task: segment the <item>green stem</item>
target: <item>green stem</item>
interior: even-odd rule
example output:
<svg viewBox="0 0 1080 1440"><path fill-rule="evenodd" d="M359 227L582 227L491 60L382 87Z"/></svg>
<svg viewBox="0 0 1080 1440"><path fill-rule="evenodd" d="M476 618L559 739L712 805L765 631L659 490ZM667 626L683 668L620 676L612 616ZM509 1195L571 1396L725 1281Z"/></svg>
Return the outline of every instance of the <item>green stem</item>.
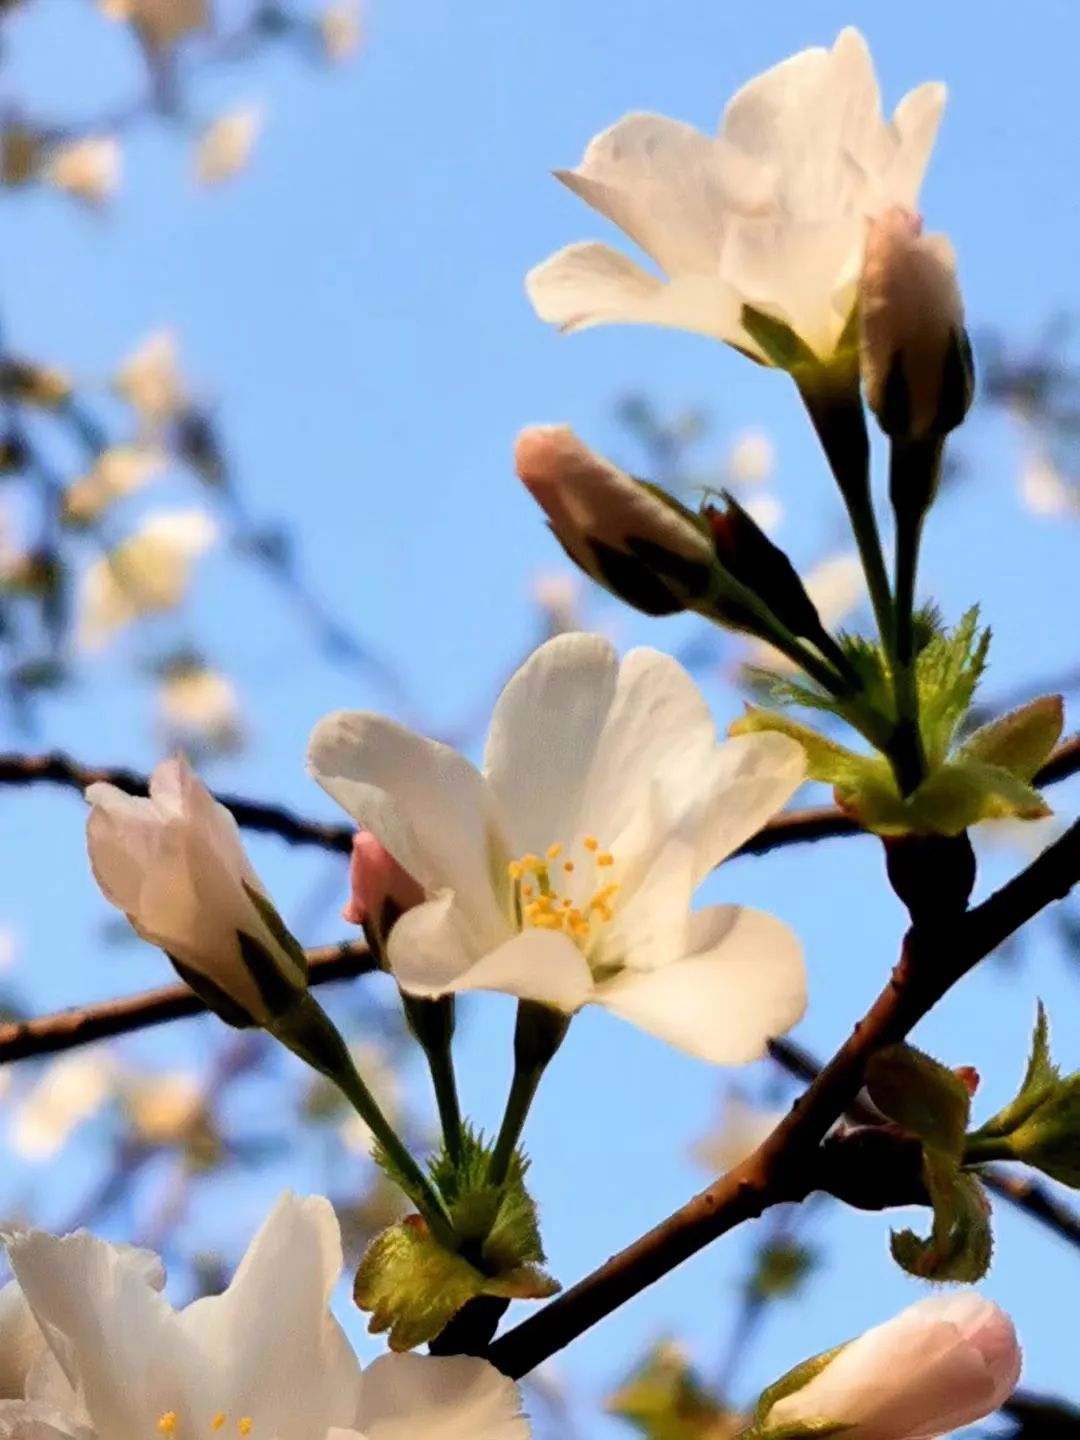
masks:
<svg viewBox="0 0 1080 1440"><path fill-rule="evenodd" d="M998 1161L1015 1161L1017 1157L1007 1137L981 1137L974 1135L967 1137L962 1163L965 1168Z"/></svg>
<svg viewBox="0 0 1080 1440"><path fill-rule="evenodd" d="M462 1156L462 1122L452 1055L452 1040L455 1022L454 996L429 999L412 996L402 990L401 997L409 1029L424 1050L434 1088L444 1143L448 1157L456 1164Z"/></svg>
<svg viewBox="0 0 1080 1440"><path fill-rule="evenodd" d="M452 1250L457 1248L457 1237L435 1188L395 1131L357 1070L351 1054L342 1037L314 997L306 993L297 1004L274 1021L271 1032L295 1054L334 1083L369 1127L394 1172L441 1244Z"/></svg>
<svg viewBox="0 0 1080 1440"><path fill-rule="evenodd" d="M879 632L884 644L889 645L892 632L892 601L882 546L870 490L870 448L860 390L857 364L852 363L836 369L810 383L799 384L800 394L817 434L845 504L864 571Z"/></svg>
<svg viewBox="0 0 1080 1440"><path fill-rule="evenodd" d="M491 1184L500 1185L506 1179L530 1108L544 1071L558 1049L569 1027L570 1016L535 1002L519 1001L514 1045L515 1069L503 1118L490 1161L488 1177Z"/></svg>

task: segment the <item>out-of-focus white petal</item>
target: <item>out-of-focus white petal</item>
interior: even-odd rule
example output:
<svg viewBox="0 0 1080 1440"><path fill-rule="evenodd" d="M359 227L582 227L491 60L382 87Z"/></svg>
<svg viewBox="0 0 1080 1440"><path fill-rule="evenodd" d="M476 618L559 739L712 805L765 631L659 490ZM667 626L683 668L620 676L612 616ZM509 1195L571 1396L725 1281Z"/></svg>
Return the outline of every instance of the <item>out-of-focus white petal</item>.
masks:
<svg viewBox="0 0 1080 1440"><path fill-rule="evenodd" d="M233 177L246 167L264 123L262 108L256 105L244 105L222 115L206 128L199 142L195 158L195 175L200 184L209 186L219 184Z"/></svg>
<svg viewBox="0 0 1080 1440"><path fill-rule="evenodd" d="M46 176L53 184L92 206L101 205L115 194L119 186L121 174L121 153L119 143L112 136L99 136L72 141L61 145L53 153L46 168Z"/></svg>
<svg viewBox="0 0 1080 1440"><path fill-rule="evenodd" d="M368 1440L474 1440L528 1440L529 1428L521 1410L521 1400L516 1386L486 1361L463 1356L434 1357L411 1354L382 1355L365 1371L362 1379L359 1423Z"/></svg>
<svg viewBox="0 0 1080 1440"><path fill-rule="evenodd" d="M10 1142L14 1151L25 1159L40 1162L53 1158L62 1148L76 1127L100 1110L113 1093L116 1070L107 1054L93 1053L64 1056L52 1062L14 1109L11 1119Z"/></svg>

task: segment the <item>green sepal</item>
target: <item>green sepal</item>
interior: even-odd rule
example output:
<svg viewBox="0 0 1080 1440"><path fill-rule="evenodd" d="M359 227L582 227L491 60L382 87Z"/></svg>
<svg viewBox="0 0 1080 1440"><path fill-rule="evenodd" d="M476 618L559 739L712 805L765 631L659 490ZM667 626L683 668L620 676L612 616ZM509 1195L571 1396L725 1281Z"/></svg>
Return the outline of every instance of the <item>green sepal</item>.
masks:
<svg viewBox="0 0 1080 1440"><path fill-rule="evenodd" d="M989 1269L992 1253L992 1238L988 1202L981 1184L975 1176L961 1171L956 1160L949 1154L924 1146L923 1174L933 1207L933 1222L930 1236L923 1239L910 1230L891 1232L890 1247L893 1257L907 1273L929 1280L973 1283L981 1279Z"/></svg>
<svg viewBox="0 0 1080 1440"><path fill-rule="evenodd" d="M179 977L203 1002L209 1010L230 1026L237 1029L254 1028L259 1023L243 1006L207 976L184 963L171 953L165 952Z"/></svg>
<svg viewBox="0 0 1080 1440"><path fill-rule="evenodd" d="M429 1171L459 1236L467 1247L477 1250L478 1262L486 1272L497 1273L525 1264L543 1264L545 1257L541 1240L536 1207L523 1182L529 1162L519 1150L514 1154L505 1180L495 1186L488 1180L492 1149L468 1123L462 1129L460 1155L454 1160L445 1149L432 1160Z"/></svg>
<svg viewBox="0 0 1080 1440"><path fill-rule="evenodd" d="M387 1341L394 1352L404 1351L436 1338L467 1302L483 1294L510 1299L546 1298L558 1292L558 1283L536 1265L521 1265L494 1277L485 1275L464 1257L440 1246L421 1217L416 1214L376 1236L363 1256L354 1281L354 1301L360 1309L371 1313L368 1328L371 1333L389 1332Z"/></svg>
<svg viewBox="0 0 1080 1440"><path fill-rule="evenodd" d="M306 984L298 982L297 977L282 966L279 959L273 955L261 941L243 931L237 931L237 940L245 969L257 991L264 1010L264 1018L269 1017L269 1023L290 1012L302 996L307 993Z"/></svg>
<svg viewBox="0 0 1080 1440"><path fill-rule="evenodd" d="M743 329L751 338L772 366L792 373L817 371L823 368L822 362L786 322L744 303L741 313L740 322Z"/></svg>
<svg viewBox="0 0 1080 1440"><path fill-rule="evenodd" d="M990 722L974 732L959 749L957 758L973 760L994 766L1023 781L1030 781L1045 762L1060 738L1064 723L1064 711L1062 695L1050 695L1041 697Z"/></svg>
<svg viewBox="0 0 1080 1440"><path fill-rule="evenodd" d="M761 1392L753 1410L751 1430L754 1434L771 1434L765 1424L770 1411L778 1402L802 1389L822 1372L850 1342L846 1342L809 1358L791 1369Z"/></svg>
<svg viewBox="0 0 1080 1440"><path fill-rule="evenodd" d="M808 778L832 785L843 794L857 794L862 788L887 782L889 773L886 762L879 757L860 755L786 715L752 706L730 726L729 733L735 736L763 732L776 732L796 740L806 752Z"/></svg>
<svg viewBox="0 0 1080 1440"><path fill-rule="evenodd" d="M291 932L269 898L257 888L246 881L241 881L242 888L254 907L273 938L297 965L305 982L308 976L308 963L306 954L299 942Z"/></svg>
<svg viewBox="0 0 1080 1440"><path fill-rule="evenodd" d="M902 1043L880 1049L871 1059L866 1070L865 1083L872 1102L889 1118L924 1141L929 1146L959 1160L963 1152L970 1111L970 1096L964 1083L953 1071L914 1047Z"/></svg>
<svg viewBox="0 0 1080 1440"><path fill-rule="evenodd" d="M1010 1135L1045 1101L1060 1082L1060 1070L1051 1060L1048 1022L1043 1002L1039 1000L1030 1056L1020 1088L1015 1098L973 1134L971 1140L993 1139Z"/></svg>
<svg viewBox="0 0 1080 1440"><path fill-rule="evenodd" d="M607 1400L605 1409L631 1425L647 1440L724 1440L732 1434L734 1417L696 1373L678 1346L669 1342L660 1342L652 1347L642 1362L628 1378Z"/></svg>

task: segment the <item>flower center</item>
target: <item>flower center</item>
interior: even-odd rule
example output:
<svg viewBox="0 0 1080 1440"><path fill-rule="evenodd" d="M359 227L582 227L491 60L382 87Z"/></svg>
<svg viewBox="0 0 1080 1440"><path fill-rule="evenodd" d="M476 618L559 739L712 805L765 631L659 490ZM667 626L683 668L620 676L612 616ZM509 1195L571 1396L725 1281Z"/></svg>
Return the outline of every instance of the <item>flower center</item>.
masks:
<svg viewBox="0 0 1080 1440"><path fill-rule="evenodd" d="M176 1411L166 1411L158 1418L156 1427L159 1434L164 1437L178 1437L179 1419ZM238 1437L247 1437L251 1435L254 1423L251 1416L238 1416L234 1424ZM219 1411L211 1418L210 1425L213 1432L221 1432L229 1418L226 1412Z"/></svg>
<svg viewBox="0 0 1080 1440"><path fill-rule="evenodd" d="M514 888L515 909L523 926L560 931L571 937L582 950L596 937L596 928L612 920L619 884L609 878L616 858L591 835L580 840L580 857L574 860L575 846L564 857L564 847L559 843L550 844L543 857L530 853L508 863L508 873Z"/></svg>

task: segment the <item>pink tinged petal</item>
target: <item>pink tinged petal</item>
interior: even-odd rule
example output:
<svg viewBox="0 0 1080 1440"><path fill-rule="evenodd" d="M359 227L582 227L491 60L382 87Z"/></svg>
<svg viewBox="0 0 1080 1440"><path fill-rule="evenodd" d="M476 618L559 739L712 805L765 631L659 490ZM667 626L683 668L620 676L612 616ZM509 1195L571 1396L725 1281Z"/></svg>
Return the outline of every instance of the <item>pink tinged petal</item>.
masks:
<svg viewBox="0 0 1080 1440"><path fill-rule="evenodd" d="M753 213L768 199L769 175L734 147L705 135L687 124L655 114L631 113L592 140L579 167L555 172L557 178L636 241L669 276L692 275L714 276L723 227L732 210Z"/></svg>
<svg viewBox="0 0 1080 1440"><path fill-rule="evenodd" d="M359 831L354 837L350 863L350 879L351 895L342 912L343 919L360 926L370 920L378 923L388 901L399 914L418 905L424 900L423 891L415 879L404 870L376 837L370 831Z"/></svg>
<svg viewBox="0 0 1080 1440"><path fill-rule="evenodd" d="M526 277L526 291L539 317L567 333L603 324L642 324L685 330L742 345L745 349L756 350L750 341L740 335L741 299L717 271L707 276L684 275L665 283L625 256L599 242L583 242L566 247L532 269Z"/></svg>
<svg viewBox="0 0 1080 1440"><path fill-rule="evenodd" d="M485 942L500 934L501 913L492 885L492 863L500 842L492 827L492 806L485 781L473 765L447 745L426 738L380 715L341 711L320 720L309 742L308 767L315 780L364 828L371 831L428 895L447 888L457 892L459 904Z"/></svg>
<svg viewBox="0 0 1080 1440"><path fill-rule="evenodd" d="M1021 1357L1012 1322L998 1307L969 1291L921 1301L847 1345L825 1369L801 1390L774 1405L768 1417L770 1425L826 1418L849 1425L853 1440L927 1440L970 1424L995 1410L1012 1391L1019 1377Z"/></svg>
<svg viewBox="0 0 1080 1440"><path fill-rule="evenodd" d="M596 1000L617 1015L698 1058L717 1064L745 1064L762 1056L768 1040L785 1032L801 1018L806 1006L806 981L801 944L789 927L766 913L735 906L721 906L695 912L689 926L690 953L653 970L627 970L598 988Z"/></svg>
<svg viewBox="0 0 1080 1440"><path fill-rule="evenodd" d="M194 1302L178 1317L184 1333L202 1352L228 1358L230 1393L221 1397L205 1396L211 1414L218 1409L253 1418L252 1436L280 1435L301 1440L322 1440L329 1425L351 1425L356 1412L360 1381L359 1363L330 1312L330 1296L343 1268L339 1227L330 1203L321 1197L300 1198L286 1191L252 1240L226 1292Z"/></svg>
<svg viewBox="0 0 1080 1440"><path fill-rule="evenodd" d="M430 1357L410 1353L380 1356L363 1374L359 1423L368 1440L416 1440L420 1435L435 1440L528 1440L529 1427L521 1411L521 1399L516 1386L485 1361L468 1357Z"/></svg>
<svg viewBox="0 0 1080 1440"><path fill-rule="evenodd" d="M401 986L412 994L426 995L481 990L502 993L544 1004L571 1015L592 997L592 976L584 955L568 937L552 930L526 928L475 961L467 962L441 982L434 963L425 967L423 958L410 958L407 947L416 935L415 918L433 905L409 912L390 934L390 964Z"/></svg>
<svg viewBox="0 0 1080 1440"><path fill-rule="evenodd" d="M543 853L553 842L570 843L575 839L580 802L614 697L619 667L612 645L602 637L578 633L555 637L538 648L507 683L494 709L484 755L484 770L501 819L501 827L514 859L528 852Z"/></svg>

